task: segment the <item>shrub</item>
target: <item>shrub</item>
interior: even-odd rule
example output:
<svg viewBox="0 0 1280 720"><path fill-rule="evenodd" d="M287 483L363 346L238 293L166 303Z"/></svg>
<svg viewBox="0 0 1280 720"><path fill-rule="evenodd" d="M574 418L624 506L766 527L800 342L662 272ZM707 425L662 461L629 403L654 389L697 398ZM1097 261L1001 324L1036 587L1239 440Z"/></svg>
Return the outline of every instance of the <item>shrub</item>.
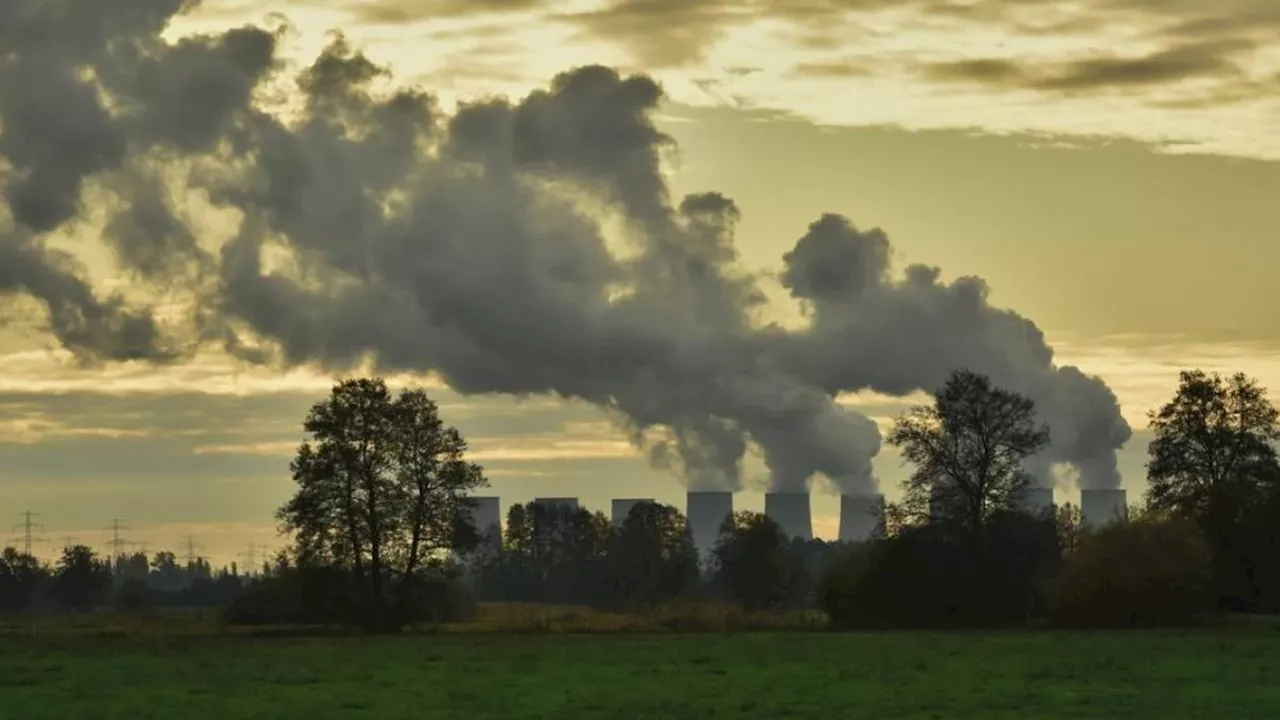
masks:
<svg viewBox="0 0 1280 720"><path fill-rule="evenodd" d="M869 621L867 608L861 606L861 591L872 565L873 554L878 548L876 544L865 543L852 546L842 551L823 568L818 581L818 596L820 604L827 614L833 626L843 628L852 628Z"/></svg>
<svg viewBox="0 0 1280 720"><path fill-rule="evenodd" d="M1048 587L1049 615L1053 624L1076 627L1118 627L1183 625L1191 623L1214 606L1212 587L1213 557L1211 547L1196 523L1183 519L1144 519L1137 521L1113 524L1085 536Z"/></svg>
<svg viewBox="0 0 1280 720"><path fill-rule="evenodd" d="M145 580L134 577L124 579L117 590L114 599L117 608L123 612L137 614L145 614L153 611L156 605L155 593L149 588Z"/></svg>
<svg viewBox="0 0 1280 720"><path fill-rule="evenodd" d="M410 608L411 616L408 621L415 623L454 623L475 621L478 611L478 603L474 594L464 583L452 578L431 578L416 588L415 596Z"/></svg>
<svg viewBox="0 0 1280 720"><path fill-rule="evenodd" d="M1015 513L994 517L981 536L954 533L939 525L926 525L904 529L896 535L847 552L831 563L822 576L820 591L822 605L834 627L983 627L1024 623L1041 608L1040 588L1061 560L1054 522Z"/></svg>

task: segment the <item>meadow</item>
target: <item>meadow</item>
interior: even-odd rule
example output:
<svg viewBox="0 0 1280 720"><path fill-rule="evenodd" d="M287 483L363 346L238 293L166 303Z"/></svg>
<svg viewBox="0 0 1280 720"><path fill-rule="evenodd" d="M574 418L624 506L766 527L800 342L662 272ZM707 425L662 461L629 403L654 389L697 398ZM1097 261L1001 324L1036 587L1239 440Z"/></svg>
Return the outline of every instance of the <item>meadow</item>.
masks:
<svg viewBox="0 0 1280 720"><path fill-rule="evenodd" d="M0 718L30 720L183 718L193 720L373 718L846 718L1269 718L1280 717L1280 629L1263 625L1190 630L1074 633L1045 631L840 633L812 630L693 632L615 627L589 613L529 608L486 617L471 625L385 638L350 635L230 634L210 622L193 619L93 621L29 628L14 626L0 640ZM537 620L520 631L515 622Z"/></svg>

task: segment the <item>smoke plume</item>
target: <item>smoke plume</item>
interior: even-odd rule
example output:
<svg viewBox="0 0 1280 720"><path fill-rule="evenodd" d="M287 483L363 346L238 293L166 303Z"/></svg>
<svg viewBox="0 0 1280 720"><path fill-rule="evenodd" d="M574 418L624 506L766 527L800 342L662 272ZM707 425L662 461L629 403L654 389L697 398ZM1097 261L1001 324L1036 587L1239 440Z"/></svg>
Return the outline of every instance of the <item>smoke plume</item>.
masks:
<svg viewBox="0 0 1280 720"><path fill-rule="evenodd" d="M819 219L785 256L780 279L811 317L800 331L761 326L762 280L740 269L733 239L741 210L717 192L672 198L660 166L672 143L651 121L663 93L653 80L592 65L566 72L521 100L491 99L444 113L429 93L410 87L380 91L390 73L337 37L306 69L286 79L274 32L250 27L169 42L160 36L172 19L195 4L187 0L16 1L0 4L0 176L9 218L0 218L0 294L27 293L45 305L54 336L85 362L135 359L172 362L214 343L247 362L345 369L372 356L380 371L435 371L461 394L557 395L593 403L615 417L654 464L679 474L693 489L736 488L742 481L744 456L758 446L777 490L796 490L821 474L852 495L875 488L871 462L881 447L875 423L835 402L840 392L869 389L896 395L937 388L953 368L966 365L1034 398L1055 431L1050 461L1070 462L1095 487L1116 485L1115 452L1130 432L1102 381L1054 364L1051 351L1032 322L989 305L981 279L941 283L937 269L912 265L901 279L890 276L888 238L832 214ZM48 239L92 222L105 211L101 235L134 284L170 298L163 323L155 300L96 296L84 269L49 247ZM287 108L270 107L267 86L283 79L293 84ZM173 319L172 295L183 292L181 319ZM214 214L233 232L193 218Z"/></svg>

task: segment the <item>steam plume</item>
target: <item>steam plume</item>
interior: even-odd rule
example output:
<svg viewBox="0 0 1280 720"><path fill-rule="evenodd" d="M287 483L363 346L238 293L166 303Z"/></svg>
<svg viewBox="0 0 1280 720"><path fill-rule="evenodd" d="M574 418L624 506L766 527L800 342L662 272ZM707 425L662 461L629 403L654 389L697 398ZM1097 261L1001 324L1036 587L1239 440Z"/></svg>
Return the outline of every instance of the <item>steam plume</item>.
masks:
<svg viewBox="0 0 1280 720"><path fill-rule="evenodd" d="M759 279L741 270L733 241L740 209L717 192L672 199L660 168L671 142L651 121L663 93L652 80L593 65L564 73L522 100L493 99L444 113L429 94L415 88L376 90L388 73L338 37L295 79L290 112L272 112L260 98L268 82L284 78L274 33L251 27L169 43L160 37L170 20L195 4L178 0L23 1L0 4L0 173L9 219L0 229L0 293L27 293L45 303L55 337L85 361L132 359L170 361L214 342L247 361L344 369L372 355L381 371L435 371L461 393L550 394L591 402L615 416L654 463L678 473L693 489L734 488L742 482L742 461L752 443L762 449L775 490L798 490L820 473L851 494L874 488L871 462L881 446L875 423L835 402L839 392L868 388L892 394L935 388L955 366L969 366L1036 398L1056 432L1052 459L1075 463L1090 484L1115 486L1115 452L1129 432L1106 385L1071 368L1059 368L1033 323L987 303L985 284L973 277L943 284L936 269L913 265L900 280L890 277L888 238L833 215L818 220L785 257L781 281L810 311L810 326L796 331L761 327L754 314L764 301ZM154 301L96 296L84 271L50 249L46 239L94 221L92 208L107 210L102 236L138 286L187 292L183 322L158 321ZM234 232L225 241L193 218L196 208L234 218Z"/></svg>

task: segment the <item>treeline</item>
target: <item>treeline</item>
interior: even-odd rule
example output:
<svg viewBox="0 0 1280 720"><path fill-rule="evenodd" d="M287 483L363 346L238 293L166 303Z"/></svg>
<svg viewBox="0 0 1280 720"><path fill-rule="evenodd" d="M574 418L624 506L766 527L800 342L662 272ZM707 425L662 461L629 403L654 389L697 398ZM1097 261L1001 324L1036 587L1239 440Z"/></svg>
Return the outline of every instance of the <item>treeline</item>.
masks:
<svg viewBox="0 0 1280 720"><path fill-rule="evenodd" d="M147 611L160 607L195 607L226 608L254 579L239 573L235 566L215 571L204 558L180 565L172 552L159 552L150 558L140 552L111 558L101 557L87 546L76 545L65 548L60 558L51 564L11 547L0 552L0 611L11 614L63 612L90 612L104 607L133 612Z"/></svg>
<svg viewBox="0 0 1280 720"><path fill-rule="evenodd" d="M171 555L109 567L85 548L70 548L53 569L8 550L0 567L0 595L7 610L20 611L44 602L63 609L86 610L111 592L117 604L130 607L131 598L225 605L228 621L249 624L346 624L374 632L396 632L412 623L468 620L482 600L582 605L622 612L646 612L690 601L727 601L755 613L808 608L823 609L834 627L980 627L1043 624L1082 627L1184 624L1218 612L1280 613L1280 416L1260 386L1246 377L1183 372L1174 399L1151 414L1147 493L1127 518L1093 531L1081 526L1079 510L1070 506L1039 514L1022 509L1032 479L1023 465L1049 444L1050 428L1039 423L1032 402L969 371L956 371L929 404L913 408L897 420L887 438L914 467L900 502L889 506L875 538L856 544L793 541L766 515L741 512L726 518L713 550L699 558L686 520L674 506L638 503L619 526L600 513L540 503L513 506L503 531L473 527L470 497L488 484L480 467L465 460L466 443L420 389L392 395L380 379L345 380L310 411L303 426L310 435L290 466L298 490L277 516L292 543L257 580L192 568L177 585Z"/></svg>
<svg viewBox="0 0 1280 720"><path fill-rule="evenodd" d="M840 544L787 539L775 522L758 513L738 513L726 519L715 549L705 557L700 557L683 514L675 507L649 502L637 503L617 526L602 513L536 502L510 507L504 534L494 530L462 561L468 582L480 600L585 605L613 611L644 611L682 599L711 599L735 601L750 611L815 607L817 569L823 567Z"/></svg>
<svg viewBox="0 0 1280 720"><path fill-rule="evenodd" d="M348 622L375 631L394 631L415 620L465 617L477 599L575 604L634 612L681 600L725 599L753 611L822 608L836 627L1000 626L1043 622L1069 626L1127 626L1189 623L1218 611L1280 612L1280 467L1274 446L1280 437L1278 414L1256 381L1185 371L1173 400L1151 414L1147 493L1130 517L1095 531L1083 529L1075 508L1037 515L1021 509L1032 479L1024 465L1050 443L1051 429L1040 423L1032 401L961 369L925 404L899 417L887 438L913 466L900 503L889 506L879 536L858 545L791 542L767 516L743 512L728 518L710 556L698 558L685 519L674 507L639 503L619 527L600 514L535 503L511 508L504 533L482 537L469 525L468 496L487 484L479 467L464 461L466 444L419 389L393 396L380 380L346 380L310 412L304 426L311 435L292 464L298 491L278 516L294 539L291 563L241 599L233 616L249 621L299 620Z"/></svg>

